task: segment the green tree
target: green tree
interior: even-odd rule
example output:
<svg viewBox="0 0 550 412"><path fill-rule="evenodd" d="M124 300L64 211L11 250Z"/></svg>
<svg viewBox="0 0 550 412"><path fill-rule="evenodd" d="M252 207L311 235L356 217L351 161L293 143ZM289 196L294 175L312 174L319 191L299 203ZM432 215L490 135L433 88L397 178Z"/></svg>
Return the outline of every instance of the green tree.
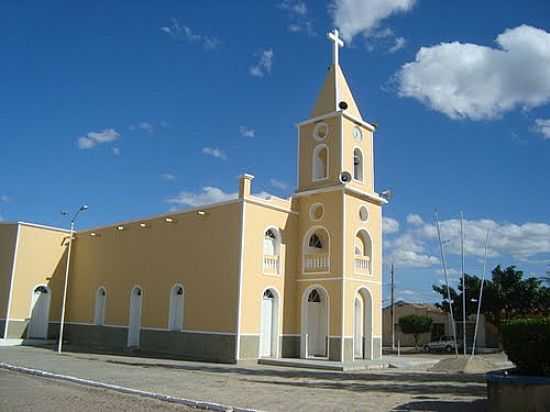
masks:
<svg viewBox="0 0 550 412"><path fill-rule="evenodd" d="M534 277L524 278L523 272L514 266L510 266L504 269L499 264L492 272L491 279L486 279L483 292L481 312L485 315L488 320L500 329L500 322L522 316L545 315L550 314L550 288L543 286L543 279ZM466 315L476 314L481 281L479 277L465 274L466 292ZM462 320L462 285L460 281L457 290L450 288L452 304L455 320ZM436 305L445 311L449 313L449 303L447 299L447 289L445 285L433 285L433 290L442 295L442 302Z"/></svg>
<svg viewBox="0 0 550 412"><path fill-rule="evenodd" d="M420 334L430 332L432 324L432 320L429 316L411 314L406 316L400 317L398 322L400 328L403 333L409 334L413 334L415 342L415 346L418 350L418 338Z"/></svg>

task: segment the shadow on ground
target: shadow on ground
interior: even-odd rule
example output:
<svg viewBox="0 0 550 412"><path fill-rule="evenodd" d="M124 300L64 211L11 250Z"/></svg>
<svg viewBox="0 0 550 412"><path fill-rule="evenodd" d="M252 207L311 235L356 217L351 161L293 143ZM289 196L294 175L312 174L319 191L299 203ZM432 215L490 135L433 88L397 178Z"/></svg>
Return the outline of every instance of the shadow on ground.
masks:
<svg viewBox="0 0 550 412"><path fill-rule="evenodd" d="M106 358L92 357L74 353L66 356L104 363L149 369L163 369L167 371L181 371L233 375L246 382L261 384L274 385L291 388L296 386L317 390L321 389L356 392L406 393L412 395L424 395L428 393L441 396L486 396L486 383L484 374L472 374L464 375L400 370L392 369L378 370L374 373L370 371L340 372L258 365L251 362L250 366L234 365L221 365L209 363L165 361L154 357L148 357L142 361L133 357L125 358L118 353L116 358Z"/></svg>
<svg viewBox="0 0 550 412"><path fill-rule="evenodd" d="M466 401L458 400L449 401L433 400L423 400L421 401L413 401L394 407L390 412L411 412L415 411L430 412L484 412L487 408L487 400L481 400Z"/></svg>

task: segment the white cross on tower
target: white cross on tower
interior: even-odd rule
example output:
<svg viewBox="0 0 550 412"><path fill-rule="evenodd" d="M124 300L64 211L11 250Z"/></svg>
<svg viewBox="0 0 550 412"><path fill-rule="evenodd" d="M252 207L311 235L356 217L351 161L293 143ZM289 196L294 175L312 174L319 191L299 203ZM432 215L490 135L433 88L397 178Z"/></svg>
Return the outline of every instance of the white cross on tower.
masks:
<svg viewBox="0 0 550 412"><path fill-rule="evenodd" d="M334 31L327 34L328 39L332 41L333 41L333 63L335 66L339 64L338 54L339 50L339 47L343 47L344 45L343 41L340 39L339 35L339 31L335 28Z"/></svg>

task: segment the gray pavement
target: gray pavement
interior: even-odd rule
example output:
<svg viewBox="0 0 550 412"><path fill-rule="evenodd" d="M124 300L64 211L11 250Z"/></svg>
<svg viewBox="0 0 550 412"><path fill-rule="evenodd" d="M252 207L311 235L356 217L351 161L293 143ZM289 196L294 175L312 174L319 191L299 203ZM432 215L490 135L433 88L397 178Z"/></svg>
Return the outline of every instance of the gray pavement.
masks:
<svg viewBox="0 0 550 412"><path fill-rule="evenodd" d="M307 410L342 411L485 411L486 388L484 375L456 375L428 372L420 367L343 372L300 369L245 363L238 366L159 359L74 353L57 354L51 349L25 347L1 347L0 352L0 362L98 381L177 397L221 403L227 405L271 411Z"/></svg>
<svg viewBox="0 0 550 412"><path fill-rule="evenodd" d="M47 412L70 411L88 412L105 411L130 411L134 412L157 411L191 412L197 410L185 406L172 404L156 400L123 394L116 392L88 387L81 385L60 382L60 381L36 377L0 369L0 411L34 411Z"/></svg>

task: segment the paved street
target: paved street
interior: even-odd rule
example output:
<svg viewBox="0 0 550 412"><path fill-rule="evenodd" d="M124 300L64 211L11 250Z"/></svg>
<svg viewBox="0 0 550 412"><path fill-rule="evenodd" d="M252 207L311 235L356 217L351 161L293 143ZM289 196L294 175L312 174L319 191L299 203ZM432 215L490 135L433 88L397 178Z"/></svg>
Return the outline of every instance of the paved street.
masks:
<svg viewBox="0 0 550 412"><path fill-rule="evenodd" d="M61 382L54 380L36 377L0 369L0 411L34 411L47 412L70 411L86 412L107 411L130 411L134 412L157 411L173 411L188 412L197 410L191 408L136 396L132 396L110 391L87 387L82 385Z"/></svg>
<svg viewBox="0 0 550 412"><path fill-rule="evenodd" d="M434 373L419 369L391 369L345 372L320 371L260 365L253 363L238 366L144 358L73 353L58 355L52 350L40 348L20 347L1 347L0 352L0 362L62 374L190 399L216 402L237 407L247 407L270 411L307 410L342 411L481 411L485 409L486 389L484 375L462 375ZM101 391L81 390L85 393L77 396L88 396L106 400L103 405L108 406L110 401L131 402L134 398ZM148 401L140 399L135 401L148 408ZM21 391L15 398L25 398ZM33 381L40 378L22 377ZM62 386L59 382L54 382L52 386Z"/></svg>

